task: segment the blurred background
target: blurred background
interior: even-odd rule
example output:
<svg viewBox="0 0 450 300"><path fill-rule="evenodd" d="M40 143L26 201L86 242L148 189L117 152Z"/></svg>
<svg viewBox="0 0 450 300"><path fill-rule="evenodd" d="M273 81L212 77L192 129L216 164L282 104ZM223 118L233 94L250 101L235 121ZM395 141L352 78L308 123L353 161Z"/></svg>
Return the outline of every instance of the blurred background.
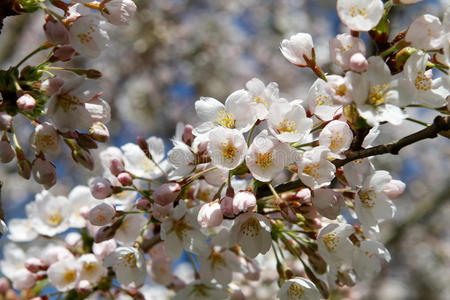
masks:
<svg viewBox="0 0 450 300"><path fill-rule="evenodd" d="M218 1L196 0L137 0L138 12L129 26L110 28L110 45L99 58L90 60L80 57L73 60L73 66L95 68L104 74L100 80L104 93L103 97L112 107L112 120L109 127L112 138L108 145L120 146L128 142L135 142L137 136L158 136L165 139L168 151L177 122L199 124L194 109L194 102L201 96L208 96L224 101L232 91L243 88L247 81L256 76L266 83L273 81L278 82L281 95L289 100L304 98L315 77L309 70L296 68L285 60L279 50L280 41L299 31L312 34L319 65L328 73L341 72L330 61L328 41L337 34L347 31L338 19L335 9L335 1L325 0L236 0ZM384 224L382 237L393 257L391 264L372 282L361 282L348 293L337 295L335 299L450 299L450 230L449 225L450 199L450 142L442 137L431 140L426 140L402 150L399 156L384 156L375 158L376 168L387 170L407 184L407 191L396 203L398 210L394 221ZM45 40L42 28L44 17L41 13L6 18L0 41L0 68L5 69L16 63ZM25 181L16 174L15 163L0 166L0 177L4 184L2 195L6 217L25 217L24 204L34 198L33 194L40 191L40 186L31 181ZM428 13L441 17L449 0L426 0L412 6L394 8L392 16L392 34L402 31L418 16ZM101 173L100 167L95 169L94 174L74 165L65 150L57 161L59 179L57 185L51 189L52 193L66 195L75 184L85 184L90 176ZM375 144L387 142L421 129L419 124L405 123L396 127L385 125ZM415 108L410 110L411 115L430 123L435 116L432 112ZM273 295L251 290L254 299L272 299ZM23 145L32 129L25 125L20 127ZM43 58L37 55L27 63L39 63ZM368 54L372 51L368 42Z"/></svg>

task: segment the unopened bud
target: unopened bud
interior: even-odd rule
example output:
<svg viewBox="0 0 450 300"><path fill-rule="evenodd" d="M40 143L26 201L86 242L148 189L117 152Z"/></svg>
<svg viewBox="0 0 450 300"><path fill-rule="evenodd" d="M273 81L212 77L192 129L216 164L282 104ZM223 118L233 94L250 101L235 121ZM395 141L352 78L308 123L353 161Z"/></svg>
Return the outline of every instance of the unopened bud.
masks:
<svg viewBox="0 0 450 300"><path fill-rule="evenodd" d="M36 105L36 101L31 95L27 94L24 94L18 98L16 102L17 105L19 109L25 111L30 112L28 111L33 111Z"/></svg>
<svg viewBox="0 0 450 300"><path fill-rule="evenodd" d="M302 203L306 203L311 202L311 193L310 189L306 188L303 188L297 192L296 197L299 198L300 202Z"/></svg>
<svg viewBox="0 0 450 300"><path fill-rule="evenodd" d="M9 130L12 124L13 119L14 118L5 112L1 111L0 111L0 130Z"/></svg>
<svg viewBox="0 0 450 300"><path fill-rule="evenodd" d="M87 280L81 280L78 284L77 289L79 293L87 295L88 294L92 291L92 284Z"/></svg>
<svg viewBox="0 0 450 300"><path fill-rule="evenodd" d="M149 199L143 198L142 197L138 199L136 203L136 207L141 210L149 210L151 206L151 203Z"/></svg>
<svg viewBox="0 0 450 300"><path fill-rule="evenodd" d="M37 273L38 271L45 270L48 268L48 264L47 266L44 261L38 258L32 257L30 258L28 258L24 263L25 268L31 272L33 273Z"/></svg>
<svg viewBox="0 0 450 300"><path fill-rule="evenodd" d="M162 185L155 190L153 194L153 198L158 205L164 206L169 204L175 201L179 194L181 190L181 187L179 183L174 182L170 182Z"/></svg>
<svg viewBox="0 0 450 300"><path fill-rule="evenodd" d="M361 53L355 53L350 59L350 69L355 72L360 72L358 73L365 72L368 68L368 62L364 55Z"/></svg>
<svg viewBox="0 0 450 300"><path fill-rule="evenodd" d="M108 179L100 177L98 177L90 180L89 184L91 192L94 198L99 199L104 199L111 196L113 191L112 190L112 185L110 181Z"/></svg>
<svg viewBox="0 0 450 300"><path fill-rule="evenodd" d="M94 123L90 129L89 128L89 132L92 138L97 141L103 143L108 141L110 136L108 129L103 123L99 122L94 122Z"/></svg>
<svg viewBox="0 0 450 300"><path fill-rule="evenodd" d="M77 144L81 147L85 149L94 149L98 148L98 146L95 140L89 135L84 133L80 133L78 136L77 140Z"/></svg>
<svg viewBox="0 0 450 300"><path fill-rule="evenodd" d="M255 195L251 192L247 191L241 191L237 193L236 193L233 199L233 205L234 211L250 212L253 211L256 206L256 199Z"/></svg>
<svg viewBox="0 0 450 300"><path fill-rule="evenodd" d="M115 209L110 205L105 203L102 203L92 208L89 213L88 219L90 223L96 226L103 226L111 223L116 213Z"/></svg>
<svg viewBox="0 0 450 300"><path fill-rule="evenodd" d="M116 176L125 171L125 169L122 160L116 158L112 158L114 159L111 159L109 168L112 174Z"/></svg>
<svg viewBox="0 0 450 300"><path fill-rule="evenodd" d="M139 136L137 138L138 145L148 158L150 159L152 158L150 153L149 150L148 144L145 139Z"/></svg>
<svg viewBox="0 0 450 300"><path fill-rule="evenodd" d="M182 140L185 144L190 145L191 145L195 137L193 134L193 126L189 124L186 124L184 130L184 132L182 136Z"/></svg>
<svg viewBox="0 0 450 300"><path fill-rule="evenodd" d="M199 224L204 228L208 228L218 226L222 223L223 219L223 215L222 213L220 204L216 202L212 203L207 203L203 205L202 206L199 211L197 219Z"/></svg>
<svg viewBox="0 0 450 300"><path fill-rule="evenodd" d="M198 146L198 153L200 156L205 155L208 153L207 150L208 146L208 142L201 142Z"/></svg>
<svg viewBox="0 0 450 300"><path fill-rule="evenodd" d="M57 176L56 167L49 161L44 158L44 159L40 158L36 158L33 162L32 167L32 171L35 181L44 186L45 189L48 189L55 185L57 180Z"/></svg>
<svg viewBox="0 0 450 300"><path fill-rule="evenodd" d="M281 202L279 206L280 207L282 216L289 222L292 223L297 223L298 221L298 219L295 213L285 202Z"/></svg>
<svg viewBox="0 0 450 300"><path fill-rule="evenodd" d="M1 140L0 143L0 162L5 163L7 163L14 159L15 155L15 154L14 150L8 140Z"/></svg>
<svg viewBox="0 0 450 300"><path fill-rule="evenodd" d="M113 238L117 229L113 226L103 226L105 227L101 227L96 233L94 238L94 242L96 243L100 243L104 241L109 240Z"/></svg>
<svg viewBox="0 0 450 300"><path fill-rule="evenodd" d="M220 204L221 210L223 215L227 217L232 218L236 215L234 214L238 214L239 212L237 209L235 212L235 209L233 205L233 198L228 196L226 196L221 199Z"/></svg>
<svg viewBox="0 0 450 300"><path fill-rule="evenodd" d="M49 15L47 15L45 19L46 19L46 22L43 27L46 36L48 41L54 44L67 44L69 41L69 37L67 28L61 22Z"/></svg>
<svg viewBox="0 0 450 300"><path fill-rule="evenodd" d="M43 90L46 96L50 97L51 96L58 92L62 86L63 86L65 81L61 78L57 77L53 78L51 78L44 81L43 82L41 86L41 90Z"/></svg>
<svg viewBox="0 0 450 300"><path fill-rule="evenodd" d="M392 180L387 184L386 184L383 190L383 193L389 197L391 199L396 199L402 195L405 189L406 184L399 180Z"/></svg>
<svg viewBox="0 0 450 300"><path fill-rule="evenodd" d="M18 160L17 164L18 166L18 174L23 177L23 178L28 179L31 177L32 164L27 159L23 157L22 159ZM18 157L19 159L18 153L16 149L16 154Z"/></svg>
<svg viewBox="0 0 450 300"><path fill-rule="evenodd" d="M127 172L123 172L119 174L118 175L117 177L122 186L129 186L133 183L133 179L131 175Z"/></svg>
<svg viewBox="0 0 450 300"><path fill-rule="evenodd" d="M72 46L68 45L63 45L65 46L57 47L56 47L50 59L51 62L62 61L64 62L72 59L76 51L75 50Z"/></svg>
<svg viewBox="0 0 450 300"><path fill-rule="evenodd" d="M3 277L1 277L0 280L0 294L5 294L10 288L10 284L7 278Z"/></svg>
<svg viewBox="0 0 450 300"><path fill-rule="evenodd" d="M74 149L72 152L72 157L74 161L80 164L84 167L90 170L93 170L94 166L94 161L90 153L87 151L80 148L81 149Z"/></svg>

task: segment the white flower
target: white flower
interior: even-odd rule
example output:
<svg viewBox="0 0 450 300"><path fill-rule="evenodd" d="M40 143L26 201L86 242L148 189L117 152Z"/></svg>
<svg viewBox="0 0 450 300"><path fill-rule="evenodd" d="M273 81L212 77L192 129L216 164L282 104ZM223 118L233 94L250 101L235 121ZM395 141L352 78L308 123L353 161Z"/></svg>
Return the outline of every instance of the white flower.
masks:
<svg viewBox="0 0 450 300"><path fill-rule="evenodd" d="M71 204L67 198L62 196L54 196L46 191L43 191L35 196L35 201L27 204L26 209L27 215L31 222L33 229L40 234L49 236L53 236L59 233L66 231L69 227L69 221Z"/></svg>
<svg viewBox="0 0 450 300"><path fill-rule="evenodd" d="M317 189L313 191L312 203L318 212L323 216L330 219L335 219L341 213L341 208L344 204L344 200L342 195L329 189Z"/></svg>
<svg viewBox="0 0 450 300"><path fill-rule="evenodd" d="M386 121L394 125L400 125L407 115L398 107L408 105L415 97L415 90L410 83L405 79L391 76L389 68L380 56L373 56L368 59L369 64L368 71L361 74L353 73L352 79L353 83L354 100L357 104L359 113L371 126L375 126L380 122Z"/></svg>
<svg viewBox="0 0 450 300"><path fill-rule="evenodd" d="M344 78L338 75L328 75L327 78L328 82L326 83L325 87L329 95L331 95L335 104L339 104L343 105L350 104L353 100L352 74L355 74L352 72L347 72Z"/></svg>
<svg viewBox="0 0 450 300"><path fill-rule="evenodd" d="M211 283L206 284L200 281L201 280L197 280L192 282L181 290L175 295L174 300L209 300L213 299L218 300L223 300L228 299L228 293L220 285Z"/></svg>
<svg viewBox="0 0 450 300"><path fill-rule="evenodd" d="M319 253L326 262L331 266L339 266L342 264L351 264L352 260L352 254L354 246L351 242L348 237L355 232L352 226L348 224L330 224L320 230L317 240Z"/></svg>
<svg viewBox="0 0 450 300"><path fill-rule="evenodd" d="M83 255L78 258L78 262L80 265L80 280L86 280L93 284L97 283L101 277L106 274L106 269L102 265L101 261L93 254L89 253Z"/></svg>
<svg viewBox="0 0 450 300"><path fill-rule="evenodd" d="M305 110L298 101L289 102L284 99L281 99L273 104L269 110L268 123L269 131L282 142L300 142L308 135L312 127L313 119L307 118Z"/></svg>
<svg viewBox="0 0 450 300"><path fill-rule="evenodd" d="M36 238L38 234L33 228L31 224L31 220L28 218L22 219L12 218L14 219L10 219L8 223L9 231L8 239L9 239L15 242L26 242L31 241Z"/></svg>
<svg viewBox="0 0 450 300"><path fill-rule="evenodd" d="M337 0L337 10L340 20L344 24L352 30L357 31L368 31L377 25L383 15L384 11L384 6L382 0Z"/></svg>
<svg viewBox="0 0 450 300"><path fill-rule="evenodd" d="M374 167L368 158L363 159L355 160L346 164L343 166L344 174L349 184L353 188L358 188L363 185L364 180L370 175L374 173L375 169Z"/></svg>
<svg viewBox="0 0 450 300"><path fill-rule="evenodd" d="M235 253L227 249L220 251L214 247L211 247L211 252L207 255L203 256L199 256L198 259L200 265L199 270L200 278L203 282L207 283L211 281L212 279L216 279L219 284L226 285L231 282L232 278L232 273L235 272L241 271L240 261L239 260Z"/></svg>
<svg viewBox="0 0 450 300"><path fill-rule="evenodd" d="M196 166L194 162L195 157L189 146L183 143L178 141L174 141L174 146L168 153L168 157L167 162L171 165L173 169L169 174L169 178L172 180L176 180L181 178L187 175L193 171Z"/></svg>
<svg viewBox="0 0 450 300"><path fill-rule="evenodd" d="M244 160L247 149L247 144L241 132L235 129L224 128L222 127L218 127L209 132L209 137L210 141L208 144L208 152L213 164L227 170L231 170L239 166Z"/></svg>
<svg viewBox="0 0 450 300"><path fill-rule="evenodd" d="M227 128L240 130L242 132L248 132L256 120L256 115L248 112L251 110L250 103L250 96L248 92L244 90L238 90L229 95L225 102L225 105L213 98L207 97L202 97L195 102L195 109L199 117L204 123L201 124L194 129L194 134L198 135L206 133L218 126L226 127Z"/></svg>
<svg viewBox="0 0 450 300"><path fill-rule="evenodd" d="M109 38L107 33L102 27L105 22L96 14L89 14L80 17L73 23L69 30L69 39L71 44L74 49L82 55L87 57L92 58L98 57L103 49L106 48Z"/></svg>
<svg viewBox="0 0 450 300"><path fill-rule="evenodd" d="M218 226L222 223L223 219L223 215L222 213L220 204L217 202L210 202L212 203L207 203L202 205L199 211L197 219L199 224L203 227L205 228Z"/></svg>
<svg viewBox="0 0 450 300"><path fill-rule="evenodd" d="M168 257L153 257L152 255L152 259L148 261L151 265L150 266L150 271L148 267L147 269L151 276L153 281L162 285L169 285L174 280L174 276L172 270L173 269L172 262Z"/></svg>
<svg viewBox="0 0 450 300"><path fill-rule="evenodd" d="M290 62L295 65L302 67L308 66L309 64L307 60L313 60L313 53L314 49L313 42L311 35L307 33L299 33L292 35L289 39L285 39L281 42L280 49L284 57ZM307 59L306 61L305 56Z"/></svg>
<svg viewBox="0 0 450 300"><path fill-rule="evenodd" d="M208 248L206 241L205 242L206 237L200 232L198 223L195 214L187 210L185 201L181 200L173 210L171 216L165 220L163 222L161 226L161 238L164 242L164 248L170 258L174 260L179 258L182 254L183 248L195 254L201 254L206 252Z"/></svg>
<svg viewBox="0 0 450 300"><path fill-rule="evenodd" d="M334 103L332 95L331 96L330 91L327 87L327 84L324 80L319 78L314 83L311 87L308 93L307 98L308 107L311 113L312 113L320 119L324 121L328 121L332 119L339 114L342 106L337 103Z"/></svg>
<svg viewBox="0 0 450 300"><path fill-rule="evenodd" d="M363 225L363 229L370 229L379 232L378 222L384 220L392 218L394 215L396 210L395 206L383 191L385 187L392 179L388 171L374 171L376 172L370 175L365 179L361 188L358 192L355 201L355 211L361 224Z"/></svg>
<svg viewBox="0 0 450 300"><path fill-rule="evenodd" d="M35 128L35 130L31 136L30 139L32 145L37 151L41 151L45 153L58 154L61 150L61 144L62 146L61 140L58 134L53 125L47 122L38 124Z"/></svg>
<svg viewBox="0 0 450 300"><path fill-rule="evenodd" d="M310 280L303 278L299 277L295 277L295 278L287 280L281 287L277 295L280 300L298 300L303 299L314 300L318 300L322 299L321 295L315 285Z"/></svg>
<svg viewBox="0 0 450 300"><path fill-rule="evenodd" d="M131 143L126 144L121 147L122 152L123 150L124 156L125 166L126 170L137 176L150 179L155 179L163 175L162 174L161 169L154 163L157 163L162 168L163 161L165 152L164 151L164 141L160 138L155 137L151 137L146 140L148 145L150 154L153 159L149 159L138 145Z"/></svg>
<svg viewBox="0 0 450 300"><path fill-rule="evenodd" d="M144 254L140 251L134 248L130 247L118 247L110 254L104 259L103 266L108 267L113 267L116 274L117 279L121 285L128 285L134 283L137 287L143 284L145 280L147 275Z"/></svg>
<svg viewBox="0 0 450 300"><path fill-rule="evenodd" d="M384 247L384 245L376 241L370 240L362 240L359 247L355 247L353 254L353 267L358 277L363 280L367 279L371 279L379 273L381 269L382 263L389 262L391 258L389 251Z"/></svg>
<svg viewBox="0 0 450 300"><path fill-rule="evenodd" d="M144 215L140 214L130 214L125 217L116 231L114 237L117 241L123 244L129 245L133 244L148 220Z"/></svg>
<svg viewBox="0 0 450 300"><path fill-rule="evenodd" d="M136 7L135 3L131 0L112 0L104 3L104 7L101 11L102 15L111 23L118 26L123 25L127 25L135 13L136 11Z"/></svg>
<svg viewBox="0 0 450 300"><path fill-rule="evenodd" d="M74 288L77 284L79 280L80 272L80 264L77 260L73 259L66 260L61 260L52 264L47 271L48 278L52 286L53 286L59 291L65 292Z"/></svg>
<svg viewBox="0 0 450 300"><path fill-rule="evenodd" d="M266 87L263 82L257 78L253 78L246 83L246 87L249 93L251 101L251 105L252 110L256 115L257 119L261 120L265 120L269 112L271 106L274 101L278 100L279 94L278 84L274 82L270 82Z"/></svg>
<svg viewBox="0 0 450 300"><path fill-rule="evenodd" d="M255 137L247 152L245 160L248 168L255 179L265 182L269 182L279 173L283 170L284 166L288 164L290 159L290 151L289 146L281 142L276 138L268 134L267 130L264 130Z"/></svg>
<svg viewBox="0 0 450 300"><path fill-rule="evenodd" d="M445 34L441 23L439 19L435 16L429 14L425 14L417 18L410 26L406 34L405 39L406 41L411 43L411 46L417 48L425 50L429 50L438 49L443 47L444 38Z"/></svg>
<svg viewBox="0 0 450 300"><path fill-rule="evenodd" d="M334 120L326 125L321 132L319 136L319 142L320 146L324 146L329 148L331 152L338 154L345 151L349 149L353 138L353 134L348 124L345 122Z"/></svg>
<svg viewBox="0 0 450 300"><path fill-rule="evenodd" d="M366 52L365 44L360 38L354 37L347 33L343 33L338 35L333 39L329 41L331 57L333 63L345 70L350 70L350 60L353 55L360 52L364 56Z"/></svg>
<svg viewBox="0 0 450 300"><path fill-rule="evenodd" d="M80 185L73 188L69 194L68 198L71 204L71 214L69 219L70 227L75 228L82 228L86 225L86 221L85 217L89 210L98 203L92 196L89 187Z"/></svg>
<svg viewBox="0 0 450 300"><path fill-rule="evenodd" d="M447 103L446 99L449 94L448 87L445 86L445 82L443 78L432 79L433 74L431 69L427 71L426 69L429 55L421 51L417 51L409 57L404 67L404 72L407 78L417 90L417 100L426 105L433 107L442 107Z"/></svg>
<svg viewBox="0 0 450 300"><path fill-rule="evenodd" d="M262 215L256 213L249 212L239 215L234 222L230 234L230 244L238 244L246 255L252 258L256 257L259 253L264 254L268 252L271 246L272 241L271 234L271 226L269 220Z"/></svg>
<svg viewBox="0 0 450 300"><path fill-rule="evenodd" d="M336 169L334 165L327 159L329 154L329 149L323 146L319 146L305 152L297 162L299 176L302 182L310 188L315 189L322 187L328 186L333 178Z"/></svg>
<svg viewBox="0 0 450 300"><path fill-rule="evenodd" d="M99 121L103 123L108 123L110 119L110 105L99 97L100 90L96 81L88 79L84 77L76 77L73 79L69 80L60 88L58 92L49 99L47 113L57 128L62 131L75 130L75 129L88 130L94 122Z"/></svg>

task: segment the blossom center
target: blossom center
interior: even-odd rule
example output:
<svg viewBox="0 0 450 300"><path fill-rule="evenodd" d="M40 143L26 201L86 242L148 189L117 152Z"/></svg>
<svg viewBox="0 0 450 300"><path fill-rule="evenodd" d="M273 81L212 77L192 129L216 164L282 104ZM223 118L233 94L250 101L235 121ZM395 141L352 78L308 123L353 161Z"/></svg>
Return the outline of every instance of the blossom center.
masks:
<svg viewBox="0 0 450 300"><path fill-rule="evenodd" d="M367 190L369 191L360 191L358 194L361 201L366 207L371 208L375 206L375 200L378 193L377 192L372 190Z"/></svg>
<svg viewBox="0 0 450 300"><path fill-rule="evenodd" d="M333 232L323 236L323 241L328 251L330 252L335 250L340 241L340 237L334 232Z"/></svg>
<svg viewBox="0 0 450 300"><path fill-rule="evenodd" d="M77 106L75 105L81 105L81 102L77 96L71 95L60 95L62 96L58 97L58 106L62 108L64 112L72 111L76 111L77 110Z"/></svg>
<svg viewBox="0 0 450 300"><path fill-rule="evenodd" d="M220 268L220 266L226 267L226 264L224 259L220 253L216 251L213 250L210 256L209 255L209 259L211 263L212 268L216 268L216 267Z"/></svg>
<svg viewBox="0 0 450 300"><path fill-rule="evenodd" d="M338 86L335 89L336 95L340 96L342 97L346 95L347 90L347 86L344 84L342 84Z"/></svg>
<svg viewBox="0 0 450 300"><path fill-rule="evenodd" d="M303 287L297 283L295 282L293 282L289 287L288 291L288 295L290 300L299 300L303 298L305 291Z"/></svg>
<svg viewBox="0 0 450 300"><path fill-rule="evenodd" d="M70 269L65 272L62 277L65 284L67 284L73 282L76 278L76 274L75 270Z"/></svg>
<svg viewBox="0 0 450 300"><path fill-rule="evenodd" d="M257 96L259 97L256 97L252 100L256 103L260 103L263 104L266 108L268 105L268 104L264 99L264 98Z"/></svg>
<svg viewBox="0 0 450 300"><path fill-rule="evenodd" d="M235 147L230 139L228 139L227 142L223 142L222 145L222 156L227 160L233 160L235 157L237 149Z"/></svg>
<svg viewBox="0 0 450 300"><path fill-rule="evenodd" d="M91 25L90 27L89 25L89 30L85 33L81 33L76 35L79 40L81 44L87 44L93 40L92 34L95 32L95 28Z"/></svg>
<svg viewBox="0 0 450 300"><path fill-rule="evenodd" d="M54 136L50 135L37 135L37 144L44 148L48 148L53 147L56 143L56 139Z"/></svg>
<svg viewBox="0 0 450 300"><path fill-rule="evenodd" d="M225 127L230 128L234 128L235 126L235 120L233 116L233 113L229 113L225 110L223 110L219 112L218 117L216 120L219 124Z"/></svg>
<svg viewBox="0 0 450 300"><path fill-rule="evenodd" d="M273 161L272 152L268 152L264 153L258 153L257 155L256 164L262 169L266 169L269 167L273 164Z"/></svg>
<svg viewBox="0 0 450 300"><path fill-rule="evenodd" d="M137 263L136 257L134 253L127 253L129 254L122 255L121 260L122 265L123 265L128 268L132 268L130 269L136 268L136 261Z"/></svg>
<svg viewBox="0 0 450 300"><path fill-rule="evenodd" d="M299 131L294 127L296 126L296 122L292 121L289 121L287 118L280 122L278 128L279 133L285 133L283 132L292 133L296 133Z"/></svg>
<svg viewBox="0 0 450 300"><path fill-rule="evenodd" d="M60 212L56 210L54 210L47 214L46 213L46 218L47 224L51 225L51 226L55 227L61 224L62 222L62 217Z"/></svg>
<svg viewBox="0 0 450 300"><path fill-rule="evenodd" d="M173 225L173 229L175 232L176 236L180 239L182 239L186 237L187 235L187 231L192 228L185 222L184 217L179 220L175 221Z"/></svg>
<svg viewBox="0 0 450 300"><path fill-rule="evenodd" d="M359 6L355 5L349 9L349 14L353 17L355 17L359 15L363 17L363 18L367 18L368 16L366 8L359 8Z"/></svg>
<svg viewBox="0 0 450 300"><path fill-rule="evenodd" d="M340 134L339 132L334 132L330 137L331 142L329 148L332 150L336 150L340 149L343 143L343 138Z"/></svg>
<svg viewBox="0 0 450 300"><path fill-rule="evenodd" d="M248 237L252 237L253 238L259 235L261 230L261 227L258 220L254 217L250 217L241 227L241 233L246 236Z"/></svg>
<svg viewBox="0 0 450 300"><path fill-rule="evenodd" d="M426 76L427 75L421 72L417 72L417 74L416 78L414 82L416 89L425 91L429 91L431 89L432 81L430 77Z"/></svg>
<svg viewBox="0 0 450 300"><path fill-rule="evenodd" d="M304 167L303 172L304 173L316 179L320 178L319 177L319 163L311 163Z"/></svg>
<svg viewBox="0 0 450 300"><path fill-rule="evenodd" d="M316 106L320 106L328 103L329 102L328 99L329 101L329 96L320 94L321 95L317 95L315 99L315 104Z"/></svg>
<svg viewBox="0 0 450 300"><path fill-rule="evenodd" d="M386 101L385 96L389 88L389 86L385 84L380 85L379 83L378 85L371 87L369 95L369 102L372 104L376 105L384 103Z"/></svg>

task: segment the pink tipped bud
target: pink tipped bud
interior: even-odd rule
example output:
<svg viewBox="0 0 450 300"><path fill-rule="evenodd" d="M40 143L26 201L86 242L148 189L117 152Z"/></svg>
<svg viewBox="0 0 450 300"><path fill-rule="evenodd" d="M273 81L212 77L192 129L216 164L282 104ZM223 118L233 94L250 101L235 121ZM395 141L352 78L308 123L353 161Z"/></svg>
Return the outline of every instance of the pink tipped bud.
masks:
<svg viewBox="0 0 450 300"><path fill-rule="evenodd" d="M125 169L122 160L117 158L112 158L114 159L111 159L109 168L112 174L116 176L125 171Z"/></svg>
<svg viewBox="0 0 450 300"><path fill-rule="evenodd" d="M48 189L55 185L57 180L57 176L56 167L49 161L44 158L45 159L39 158L37 158L33 161L32 166L32 171L35 181L44 186L45 189Z"/></svg>
<svg viewBox="0 0 450 300"><path fill-rule="evenodd" d="M5 294L10 288L10 284L7 278L3 277L1 277L0 280L0 294Z"/></svg>
<svg viewBox="0 0 450 300"><path fill-rule="evenodd" d="M212 203L209 203L205 204L200 208L197 219L199 224L204 228L208 228L218 226L222 223L223 219L223 215L222 213L220 204L216 202Z"/></svg>
<svg viewBox="0 0 450 300"><path fill-rule="evenodd" d="M181 190L181 185L175 182L170 182L162 185L154 191L153 196L153 198L158 205L164 206L169 204L175 201L179 194Z"/></svg>
<svg viewBox="0 0 450 300"><path fill-rule="evenodd" d="M119 174L118 175L117 177L122 186L129 186L133 183L133 179L131 175L127 172L123 172Z"/></svg>
<svg viewBox="0 0 450 300"><path fill-rule="evenodd" d="M402 195L405 189L406 184L399 180L392 180L387 184L386 184L383 190L383 193L389 197L391 199L396 199Z"/></svg>
<svg viewBox="0 0 450 300"><path fill-rule="evenodd" d="M105 203L102 203L92 208L89 213L88 219L90 223L96 226L103 226L111 223L116 213L115 209L110 205Z"/></svg>
<svg viewBox="0 0 450 300"><path fill-rule="evenodd" d="M79 292L83 294L89 294L92 290L92 284L87 280L82 280L78 283L77 288L78 292Z"/></svg>
<svg viewBox="0 0 450 300"><path fill-rule="evenodd" d="M141 210L149 210L151 206L151 202L147 199L142 197L138 199L136 203L136 207Z"/></svg>
<svg viewBox="0 0 450 300"><path fill-rule="evenodd" d="M201 157L201 155L205 155L209 152L207 152L208 142L201 142L198 146L198 153Z"/></svg>
<svg viewBox="0 0 450 300"><path fill-rule="evenodd" d="M302 203L307 203L311 201L311 192L308 188L304 188L297 192L296 196L300 201Z"/></svg>
<svg viewBox="0 0 450 300"><path fill-rule="evenodd" d="M139 136L138 135L137 140L138 145L145 154L147 157L151 159L151 155L149 151L149 147L147 141L143 138Z"/></svg>
<svg viewBox="0 0 450 300"><path fill-rule="evenodd" d="M235 209L233 205L233 198L228 196L226 196L221 199L220 204L221 210L223 215L227 217L232 218L237 214L239 213L239 210Z"/></svg>
<svg viewBox="0 0 450 300"><path fill-rule="evenodd" d="M250 259L245 262L245 267L246 271L244 274L244 275L247 280L254 281L258 281L260 277L260 268L258 264L255 260L251 259Z"/></svg>
<svg viewBox="0 0 450 300"><path fill-rule="evenodd" d="M81 216L85 219L88 219L90 211L90 210L89 206L82 206L81 208L80 206L79 212Z"/></svg>
<svg viewBox="0 0 450 300"><path fill-rule="evenodd" d="M102 227L97 231L95 235L94 240L95 243L100 243L109 240L113 238L117 229L118 228L116 228L112 226L105 226L103 227Z"/></svg>
<svg viewBox="0 0 450 300"><path fill-rule="evenodd" d="M13 119L14 118L5 112L1 111L0 111L0 130L9 130L12 124Z"/></svg>
<svg viewBox="0 0 450 300"><path fill-rule="evenodd" d="M75 50L72 46L68 45L63 45L65 46L57 47L56 47L52 56L50 60L51 62L60 61L64 61L62 62L68 61L72 59L76 51Z"/></svg>
<svg viewBox="0 0 450 300"><path fill-rule="evenodd" d="M48 41L54 44L64 44L68 43L69 39L68 31L66 27L60 22L48 14L46 17L46 22L43 27L46 36Z"/></svg>
<svg viewBox="0 0 450 300"><path fill-rule="evenodd" d="M18 163L17 161L18 170L18 174L23 177L23 178L28 179L31 177L32 164L27 159L23 157L20 160L18 156ZM16 156L18 153L18 151L16 151ZM23 152L21 155L23 156Z"/></svg>
<svg viewBox="0 0 450 300"><path fill-rule="evenodd" d="M173 203L167 204L169 205L162 206L156 203L153 206L153 217L156 219L161 221L162 220L170 214L173 209Z"/></svg>
<svg viewBox="0 0 450 300"><path fill-rule="evenodd" d="M237 193L236 194L233 199L233 210L236 211L248 212L253 210L256 206L256 199L255 195L251 192L245 191L241 191Z"/></svg>
<svg viewBox="0 0 450 300"><path fill-rule="evenodd" d="M297 223L298 221L298 219L295 213L285 202L281 202L279 206L280 206L282 216L289 222L293 223Z"/></svg>
<svg viewBox="0 0 450 300"><path fill-rule="evenodd" d="M89 130L91 137L97 141L101 142L103 143L108 141L110 136L108 129L102 122L95 122L91 128Z"/></svg>
<svg viewBox="0 0 450 300"><path fill-rule="evenodd" d="M350 59L350 69L355 72L365 72L368 68L368 62L364 55L361 53L355 53Z"/></svg>
<svg viewBox="0 0 450 300"><path fill-rule="evenodd" d="M41 86L41 88L45 93L45 95L50 97L51 96L54 94L56 94L64 84L65 82L62 78L56 77L54 78L48 79L43 82Z"/></svg>
<svg viewBox="0 0 450 300"><path fill-rule="evenodd" d="M90 180L89 184L91 192L92 195L97 199L104 199L111 196L112 194L112 186L109 180L105 178L98 177Z"/></svg>
<svg viewBox="0 0 450 300"><path fill-rule="evenodd" d="M36 101L31 95L27 94L24 94L18 98L16 102L17 105L20 110L27 111L33 111L36 105Z"/></svg>
<svg viewBox="0 0 450 300"><path fill-rule="evenodd" d="M31 272L33 273L37 273L38 271L45 270L49 267L45 264L43 260L33 257L29 258L24 262L24 264L25 268Z"/></svg>
<svg viewBox="0 0 450 300"><path fill-rule="evenodd" d="M15 157L15 153L12 147L9 142L10 141L6 141L2 140L1 142L0 140L0 162L5 163L7 163L11 161Z"/></svg>
<svg viewBox="0 0 450 300"><path fill-rule="evenodd" d="M184 132L182 136L182 140L185 144L190 145L191 145L195 137L193 134L193 126L188 124L186 124L184 130Z"/></svg>

